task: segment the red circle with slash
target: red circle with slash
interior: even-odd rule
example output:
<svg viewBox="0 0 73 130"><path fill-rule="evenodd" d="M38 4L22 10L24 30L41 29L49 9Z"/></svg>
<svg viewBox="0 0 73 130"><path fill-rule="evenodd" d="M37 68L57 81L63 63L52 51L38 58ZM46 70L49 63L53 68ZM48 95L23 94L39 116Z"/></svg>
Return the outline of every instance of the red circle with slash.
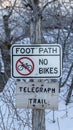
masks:
<svg viewBox="0 0 73 130"><path fill-rule="evenodd" d="M31 74L34 70L34 62L32 61L33 60L28 57L23 57L19 59L18 59L16 63L16 71L22 76L27 76Z"/></svg>

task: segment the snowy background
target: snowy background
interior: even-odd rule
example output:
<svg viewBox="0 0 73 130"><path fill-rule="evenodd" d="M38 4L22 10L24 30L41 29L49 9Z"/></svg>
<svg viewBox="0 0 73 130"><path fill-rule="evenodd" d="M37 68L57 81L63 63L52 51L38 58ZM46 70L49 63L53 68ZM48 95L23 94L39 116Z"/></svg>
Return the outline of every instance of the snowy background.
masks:
<svg viewBox="0 0 73 130"><path fill-rule="evenodd" d="M61 87L60 90L58 104L58 110L56 111L49 110L45 110L46 128L46 130L73 130L73 93L72 91L71 96L68 105L66 105L67 96L70 89L73 76L73 67L70 66L72 65L73 61L73 8L70 3L70 6L67 5L67 6L59 4L56 5L51 4L51 5L46 8L43 12L42 14L43 18L43 27L42 34L45 39L45 42L53 44L55 43L62 45L63 53L63 64L62 75L63 73L61 80L56 80L59 82L60 82ZM32 110L28 109L17 109L16 106L16 87L15 80L11 78L9 78L9 79L3 91L3 92L0 93L0 130L32 130ZM14 8L13 12L8 21L8 27L10 30L10 37L11 41L10 44L18 43L20 44L24 44L24 43L29 45L30 44L29 33L29 23L32 15L32 11L28 10L25 10L25 6L20 6L23 8L19 8L18 4L16 8ZM8 9L4 8L0 8L0 48L4 45L6 36L4 28L3 17L3 16L8 14L11 11ZM2 57L0 57L0 62L2 65ZM8 73L6 73L6 76L8 76ZM3 79L3 82L5 82L5 79ZM7 66L9 65L7 62ZM2 3L3 0L1 0ZM10 3L11 5L11 0ZM0 81L1 83L1 78ZM25 38L26 36L26 40ZM0 71L1 73L1 69Z"/></svg>

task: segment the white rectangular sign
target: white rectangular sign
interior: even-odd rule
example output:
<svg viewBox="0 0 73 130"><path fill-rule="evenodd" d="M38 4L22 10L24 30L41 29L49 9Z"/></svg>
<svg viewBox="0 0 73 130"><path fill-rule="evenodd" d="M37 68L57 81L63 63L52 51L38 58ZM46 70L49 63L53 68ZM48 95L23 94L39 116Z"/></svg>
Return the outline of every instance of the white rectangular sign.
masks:
<svg viewBox="0 0 73 130"><path fill-rule="evenodd" d="M13 78L59 78L61 77L62 63L62 49L60 45L58 44L42 44L38 45L40 44L30 45L22 45L14 44L13 46L12 44L11 51L11 73Z"/></svg>
<svg viewBox="0 0 73 130"><path fill-rule="evenodd" d="M32 82L25 83L23 82L17 82L16 95L16 104L17 108L30 108L34 109L32 108L39 109L52 109L57 110L58 108L58 98L59 88L59 84L57 83L45 83L37 82L39 83L35 82L36 83Z"/></svg>

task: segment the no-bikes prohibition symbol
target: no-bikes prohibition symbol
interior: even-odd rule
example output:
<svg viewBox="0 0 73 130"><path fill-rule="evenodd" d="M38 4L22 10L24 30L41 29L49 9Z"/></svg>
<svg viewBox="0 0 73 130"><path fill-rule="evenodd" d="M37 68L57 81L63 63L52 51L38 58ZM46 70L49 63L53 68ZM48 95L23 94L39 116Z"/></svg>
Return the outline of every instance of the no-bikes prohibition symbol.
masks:
<svg viewBox="0 0 73 130"><path fill-rule="evenodd" d="M16 63L16 67L15 65L16 69L16 71L22 76L26 76L31 74L34 70L34 62L32 61L33 60L28 57L21 57L23 58L19 58Z"/></svg>

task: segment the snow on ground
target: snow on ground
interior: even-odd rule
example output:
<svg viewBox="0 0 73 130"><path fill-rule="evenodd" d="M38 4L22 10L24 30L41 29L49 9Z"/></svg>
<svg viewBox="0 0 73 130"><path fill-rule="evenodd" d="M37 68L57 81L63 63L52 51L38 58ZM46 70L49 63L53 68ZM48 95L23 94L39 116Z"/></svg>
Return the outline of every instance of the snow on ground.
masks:
<svg viewBox="0 0 73 130"><path fill-rule="evenodd" d="M62 88L62 91L59 95L59 97L58 110L54 112L53 111L49 111L51 112L47 115L46 122L46 130L73 130L73 102L69 103L66 107L65 103L65 99L64 94L65 96L66 91L63 90L66 88Z"/></svg>
<svg viewBox="0 0 73 130"><path fill-rule="evenodd" d="M73 130L73 104L68 106L63 105L65 104L60 103L61 109L59 106L59 110L55 112L54 113L54 121L55 121L53 124L53 113L52 111L52 115L50 114L49 113L48 118L46 122L47 129L45 130ZM51 118L52 116L52 120Z"/></svg>

